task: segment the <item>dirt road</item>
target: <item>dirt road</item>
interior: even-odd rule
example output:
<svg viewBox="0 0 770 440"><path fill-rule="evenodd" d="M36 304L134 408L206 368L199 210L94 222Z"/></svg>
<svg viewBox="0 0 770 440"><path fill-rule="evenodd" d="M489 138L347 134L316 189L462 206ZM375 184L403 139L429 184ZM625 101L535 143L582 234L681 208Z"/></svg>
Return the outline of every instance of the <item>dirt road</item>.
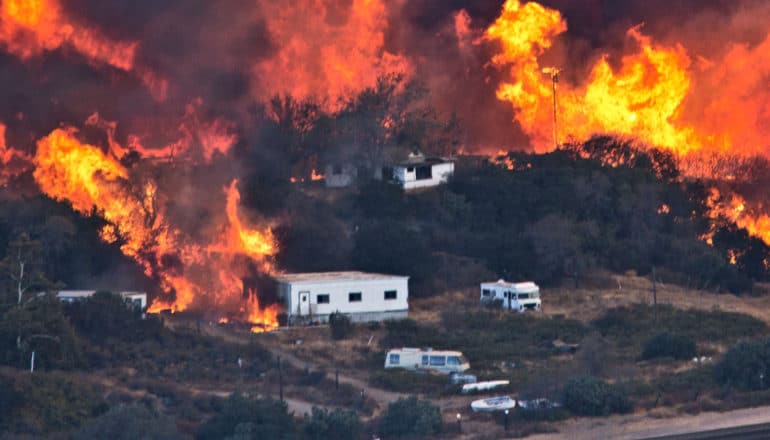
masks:
<svg viewBox="0 0 770 440"><path fill-rule="evenodd" d="M549 440L566 438L580 440L609 439L628 440L679 434L770 422L770 407L758 407L719 413L709 412L691 416L678 416L674 418L651 418L646 414L637 414L604 418L582 418L569 421L559 426L560 433L536 435L528 438L535 440Z"/></svg>

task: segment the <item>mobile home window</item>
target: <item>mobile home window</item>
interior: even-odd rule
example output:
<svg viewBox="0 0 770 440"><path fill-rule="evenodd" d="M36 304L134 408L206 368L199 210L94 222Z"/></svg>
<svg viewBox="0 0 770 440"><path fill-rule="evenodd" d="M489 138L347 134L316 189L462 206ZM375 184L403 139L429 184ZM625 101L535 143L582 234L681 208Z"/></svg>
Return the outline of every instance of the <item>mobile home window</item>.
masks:
<svg viewBox="0 0 770 440"><path fill-rule="evenodd" d="M329 304L330 302L330 295L328 294L318 294L317 297L317 304Z"/></svg>
<svg viewBox="0 0 770 440"><path fill-rule="evenodd" d="M427 366L429 363L429 356L427 355L423 355L421 361L421 362L423 366Z"/></svg>
<svg viewBox="0 0 770 440"><path fill-rule="evenodd" d="M455 356L448 356L447 359L447 365L455 366L459 366L461 363L459 357Z"/></svg>
<svg viewBox="0 0 770 440"><path fill-rule="evenodd" d="M389 359L389 363L392 365L398 365L400 361L400 355L398 354L390 354Z"/></svg>
<svg viewBox="0 0 770 440"><path fill-rule="evenodd" d="M352 292L350 293L349 294L349 302L361 302L362 298L362 296L361 292Z"/></svg>
<svg viewBox="0 0 770 440"><path fill-rule="evenodd" d="M482 291L482 295L485 296L490 296L492 295L492 291L488 289L483 289Z"/></svg>
<svg viewBox="0 0 770 440"><path fill-rule="evenodd" d="M387 300L393 300L397 299L397 291L395 290L389 290L384 292L384 299Z"/></svg>
<svg viewBox="0 0 770 440"><path fill-rule="evenodd" d="M430 365L433 366L444 366L446 363L446 357L444 356L430 356Z"/></svg>

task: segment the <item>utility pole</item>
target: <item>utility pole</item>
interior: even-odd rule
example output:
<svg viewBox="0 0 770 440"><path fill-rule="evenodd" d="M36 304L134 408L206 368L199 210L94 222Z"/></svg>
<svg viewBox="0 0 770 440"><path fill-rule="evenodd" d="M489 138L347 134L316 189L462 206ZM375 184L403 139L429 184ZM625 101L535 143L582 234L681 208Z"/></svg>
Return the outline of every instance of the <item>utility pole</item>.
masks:
<svg viewBox="0 0 770 440"><path fill-rule="evenodd" d="M552 81L552 88L553 110L553 137L554 149L558 148L559 144L558 131L557 108L557 89L556 85L559 80L559 75L562 71L562 69L555 67L547 67L542 69L542 72L550 76Z"/></svg>
<svg viewBox="0 0 770 440"><path fill-rule="evenodd" d="M653 298L654 316L654 320L657 325L658 319L657 299L656 276L655 271L655 267L653 265L652 270L652 288Z"/></svg>

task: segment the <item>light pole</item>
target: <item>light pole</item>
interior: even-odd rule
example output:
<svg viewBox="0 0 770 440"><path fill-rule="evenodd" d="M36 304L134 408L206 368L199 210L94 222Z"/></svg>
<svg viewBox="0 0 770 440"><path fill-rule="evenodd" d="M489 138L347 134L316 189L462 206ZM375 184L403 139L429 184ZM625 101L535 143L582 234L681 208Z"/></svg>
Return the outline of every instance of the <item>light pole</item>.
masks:
<svg viewBox="0 0 770 440"><path fill-rule="evenodd" d="M557 90L556 85L559 79L559 75L562 71L562 69L555 67L546 67L542 69L542 73L549 75L552 81L553 114L553 138L554 148L558 148L559 142L558 138L557 119Z"/></svg>

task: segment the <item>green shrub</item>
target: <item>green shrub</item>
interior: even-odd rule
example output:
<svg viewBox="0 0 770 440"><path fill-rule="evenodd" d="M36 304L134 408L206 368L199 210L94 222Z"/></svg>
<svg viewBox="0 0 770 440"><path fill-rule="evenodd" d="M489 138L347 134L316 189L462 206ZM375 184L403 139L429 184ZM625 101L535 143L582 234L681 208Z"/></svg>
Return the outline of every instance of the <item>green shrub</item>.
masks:
<svg viewBox="0 0 770 440"><path fill-rule="evenodd" d="M163 440L168 439L173 440L186 438L177 432L175 423L173 419L161 415L141 405L134 404L132 405L122 405L112 408L104 414L86 423L74 436L75 440L103 439L120 440L132 440L136 439L149 440Z"/></svg>
<svg viewBox="0 0 770 440"><path fill-rule="evenodd" d="M595 416L607 415L613 413L624 413L628 412L632 409L632 405L625 392L620 388L593 377L588 376L572 380L565 385L563 398L565 408L578 415Z"/></svg>
<svg viewBox="0 0 770 440"><path fill-rule="evenodd" d="M355 440L361 437L362 426L360 421L355 412L338 409L330 411L313 407L311 416L305 416L305 422L302 431L304 440L323 440L327 439L344 440Z"/></svg>
<svg viewBox="0 0 770 440"><path fill-rule="evenodd" d="M350 318L346 315L339 312L335 312L329 315L329 323L332 339L339 340L347 338L353 334L354 327Z"/></svg>
<svg viewBox="0 0 770 440"><path fill-rule="evenodd" d="M767 389L770 384L770 340L765 341L745 341L737 344L729 349L715 366L714 371L716 381L721 384L734 386L746 390L754 390Z"/></svg>
<svg viewBox="0 0 770 440"><path fill-rule="evenodd" d="M648 339L644 346L641 357L645 360L659 358L668 357L681 360L690 359L696 355L696 345L694 340L687 336L665 332L656 335Z"/></svg>
<svg viewBox="0 0 770 440"><path fill-rule="evenodd" d="M388 409L380 422L379 433L386 438L415 436L420 437L430 436L440 433L442 429L442 421L439 407L426 400L419 400L413 396L408 398L401 398L395 402L389 404Z"/></svg>

